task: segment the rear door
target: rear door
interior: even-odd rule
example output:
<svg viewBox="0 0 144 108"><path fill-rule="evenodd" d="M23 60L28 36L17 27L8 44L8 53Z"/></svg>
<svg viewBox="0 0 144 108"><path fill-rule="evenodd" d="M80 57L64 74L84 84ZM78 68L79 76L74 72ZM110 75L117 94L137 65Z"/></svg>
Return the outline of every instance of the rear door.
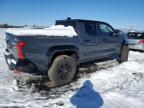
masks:
<svg viewBox="0 0 144 108"><path fill-rule="evenodd" d="M82 44L80 49L83 57L86 61L86 59L89 60L93 60L101 58L105 55L104 53L106 48L104 47L106 47L104 43L105 39L104 41L105 38L98 33L99 31L97 22L87 22L83 23L84 30L83 28L83 31L85 32L82 33L80 39L81 37L81 44Z"/></svg>
<svg viewBox="0 0 144 108"><path fill-rule="evenodd" d="M120 34L115 34L115 31L109 24L100 22L98 25L99 31L99 35L102 39L103 43L102 42L103 47L102 45L103 51L102 55L106 57L108 57L114 55L118 55L120 53L121 43L121 39L119 35Z"/></svg>

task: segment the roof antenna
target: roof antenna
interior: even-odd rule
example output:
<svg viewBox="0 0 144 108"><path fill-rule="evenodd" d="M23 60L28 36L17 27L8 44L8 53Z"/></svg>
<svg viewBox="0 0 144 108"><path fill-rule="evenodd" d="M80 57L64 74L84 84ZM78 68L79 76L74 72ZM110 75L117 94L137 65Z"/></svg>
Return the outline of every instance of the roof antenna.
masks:
<svg viewBox="0 0 144 108"><path fill-rule="evenodd" d="M67 17L67 20L71 20L71 18L69 17Z"/></svg>

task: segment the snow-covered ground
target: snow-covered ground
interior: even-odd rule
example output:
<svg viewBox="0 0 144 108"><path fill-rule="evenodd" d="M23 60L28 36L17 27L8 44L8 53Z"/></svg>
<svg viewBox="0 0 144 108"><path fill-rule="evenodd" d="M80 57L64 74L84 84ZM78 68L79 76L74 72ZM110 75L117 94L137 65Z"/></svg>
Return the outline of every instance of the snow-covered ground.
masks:
<svg viewBox="0 0 144 108"><path fill-rule="evenodd" d="M123 63L119 65L114 61L110 62L98 63L99 70L97 72L82 74L80 74L78 79L72 83L68 85L61 87L52 89L47 91L48 92L44 92L38 93L40 92L24 94L15 90L16 85L14 84L15 80L12 78L11 73L8 68L5 62L3 55L5 44L4 30L0 29L0 108L5 106L9 107L10 106L15 106L31 108L31 107L38 108L101 108L144 108L144 53L130 51L129 58L128 62ZM108 67L111 66L113 67Z"/></svg>

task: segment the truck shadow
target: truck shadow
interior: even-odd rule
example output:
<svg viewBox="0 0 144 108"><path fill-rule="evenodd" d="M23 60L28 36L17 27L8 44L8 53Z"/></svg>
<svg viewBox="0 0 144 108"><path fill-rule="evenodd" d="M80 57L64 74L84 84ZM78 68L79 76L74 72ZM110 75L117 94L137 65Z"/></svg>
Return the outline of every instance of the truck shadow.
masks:
<svg viewBox="0 0 144 108"><path fill-rule="evenodd" d="M73 105L77 107L75 108L100 108L103 104L104 103L102 98L98 92L93 89L93 83L92 85L91 81L87 80L88 81L85 81L82 87L72 96L70 100Z"/></svg>
<svg viewBox="0 0 144 108"><path fill-rule="evenodd" d="M144 50L140 50L134 49L130 49L130 51L138 52L143 53L144 53Z"/></svg>
<svg viewBox="0 0 144 108"><path fill-rule="evenodd" d="M108 66L98 66L97 64L93 63L94 64L81 65L83 66L79 67L77 71L78 71L76 76L73 81L73 84L70 84L72 83L66 85L57 87L58 86L54 87L47 87L49 86L42 84L45 82L50 84L51 83L47 78L43 81L42 82L41 84L36 87L37 90L36 91L40 93L42 96L47 97L47 99L52 98L56 98L62 95L63 94L64 94L68 91L76 91L77 89L78 88L74 89L72 88L74 87L72 87L75 82L82 77L84 76L82 75L87 75L91 73L96 72L98 70L105 69L109 67L112 67L112 65L108 65L106 64L110 64L111 63L107 63L105 64ZM85 83L88 85L93 85L91 83L91 82L86 81ZM93 88L92 90L92 86L91 87L91 89L90 89L93 94L94 92ZM101 60L100 62L102 62ZM87 89L87 86L86 87Z"/></svg>
<svg viewBox="0 0 144 108"><path fill-rule="evenodd" d="M78 72L79 74L84 73L92 73L97 71L98 70L98 66L95 64L90 64L86 65L82 65L82 66L78 68Z"/></svg>
<svg viewBox="0 0 144 108"><path fill-rule="evenodd" d="M40 84L37 85L37 83L35 83L36 92L40 92L43 96L45 96L49 98L51 98L51 95L49 94L55 94L54 97L55 99L55 97L59 97L60 95L65 93L67 91L71 91L71 83L63 86L57 86L53 85L53 81L52 83L48 78L47 76L46 78L44 78L42 79ZM74 83L79 79L83 76L82 75L88 74L94 72L98 71L96 70L98 69L96 64L87 64L89 65L84 65L80 67L77 69L77 73L75 77L72 82Z"/></svg>
<svg viewBox="0 0 144 108"><path fill-rule="evenodd" d="M78 73L75 79L76 80L80 78L81 74L84 74L82 73L87 74L99 71L100 70L106 69L114 66L115 65L119 64L117 60L106 58L105 59L101 59L96 61L97 62L92 63L88 63L86 64L80 65L78 69Z"/></svg>

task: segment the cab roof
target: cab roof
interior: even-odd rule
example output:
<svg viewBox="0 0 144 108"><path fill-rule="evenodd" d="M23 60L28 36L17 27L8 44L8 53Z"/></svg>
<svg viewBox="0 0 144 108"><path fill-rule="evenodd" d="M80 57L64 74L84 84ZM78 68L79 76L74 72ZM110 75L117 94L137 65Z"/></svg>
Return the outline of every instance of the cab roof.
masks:
<svg viewBox="0 0 144 108"><path fill-rule="evenodd" d="M68 17L67 19L61 20L56 20L56 22L65 22L69 21L80 22L95 22L100 23L104 23L106 22L92 20L79 19L72 19Z"/></svg>

